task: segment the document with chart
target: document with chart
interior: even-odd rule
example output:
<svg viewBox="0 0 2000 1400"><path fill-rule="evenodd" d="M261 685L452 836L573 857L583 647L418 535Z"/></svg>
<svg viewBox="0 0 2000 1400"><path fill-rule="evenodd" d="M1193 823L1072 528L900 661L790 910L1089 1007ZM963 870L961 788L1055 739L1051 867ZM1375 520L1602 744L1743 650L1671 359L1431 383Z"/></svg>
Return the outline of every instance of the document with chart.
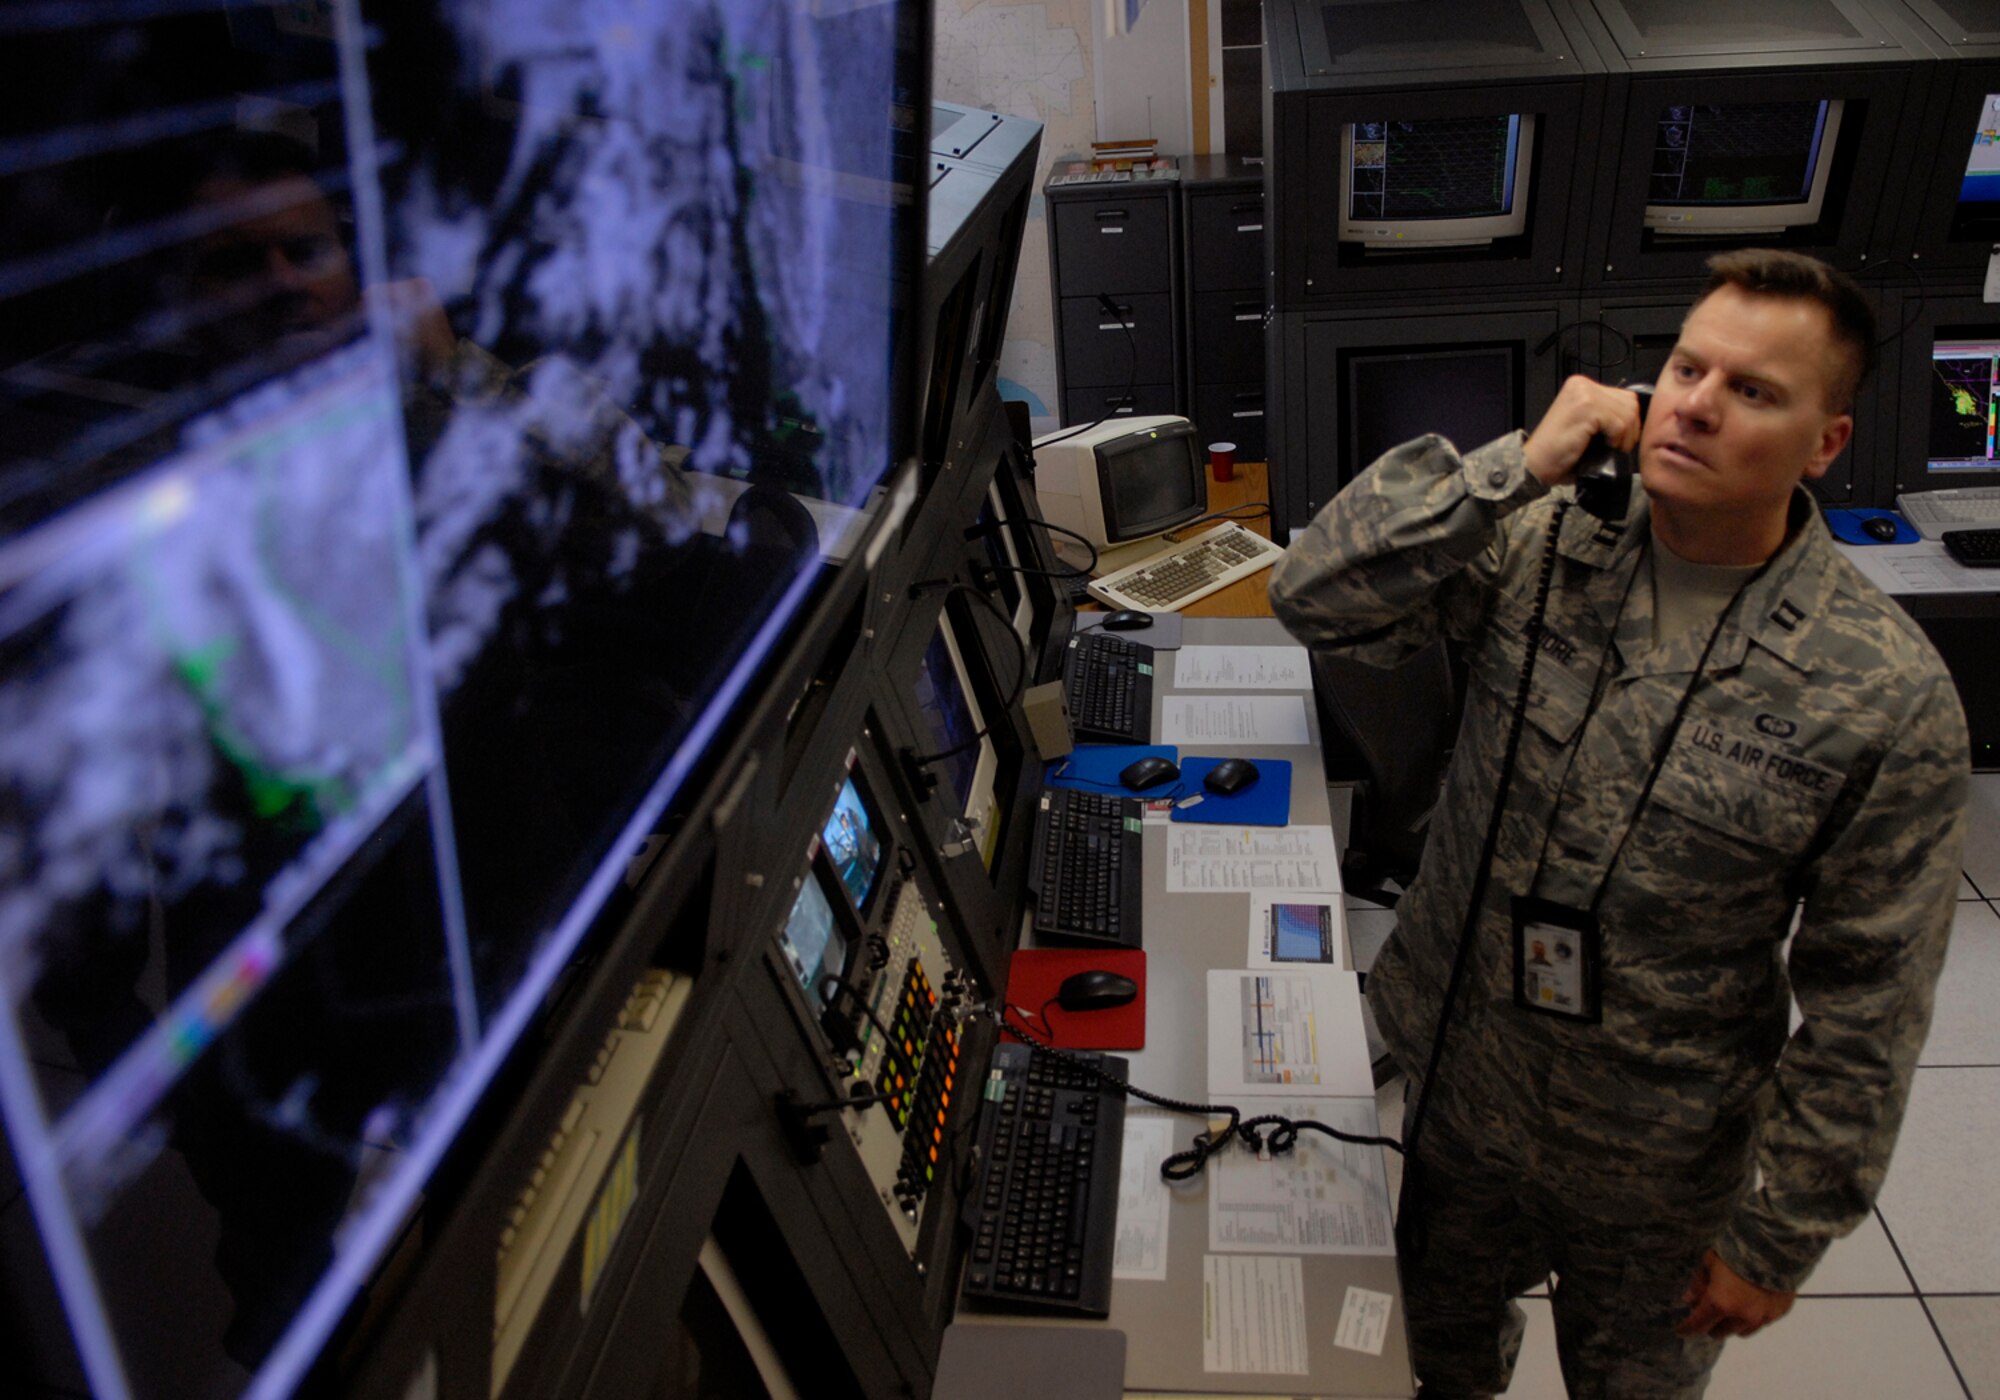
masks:
<svg viewBox="0 0 2000 1400"><path fill-rule="evenodd" d="M1374 1097L1373 1074L1363 1026L1358 976L1326 967L1291 969L1211 970L1208 975L1208 1087L1211 1100L1233 1102L1245 1095L1298 1094Z"/></svg>
<svg viewBox="0 0 2000 1400"><path fill-rule="evenodd" d="M1238 1143L1217 1157L1210 1166L1208 1249L1214 1252L1304 1254L1392 1254L1395 1248L1383 1148L1344 1142L1310 1130L1300 1135L1292 1152L1257 1154ZM1359 1137L1379 1134L1374 1099L1260 1098L1239 1102L1247 1115L1270 1113L1319 1122Z"/></svg>

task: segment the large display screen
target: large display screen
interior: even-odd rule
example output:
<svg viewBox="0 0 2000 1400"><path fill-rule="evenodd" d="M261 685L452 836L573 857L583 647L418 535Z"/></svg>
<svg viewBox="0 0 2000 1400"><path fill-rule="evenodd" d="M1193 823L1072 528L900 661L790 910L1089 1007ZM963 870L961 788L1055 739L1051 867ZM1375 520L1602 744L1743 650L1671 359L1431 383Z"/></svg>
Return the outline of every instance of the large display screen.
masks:
<svg viewBox="0 0 2000 1400"><path fill-rule="evenodd" d="M44 1255L91 1392L104 1397L291 1393L408 1217L433 1166L602 914L631 859L735 721L752 680L844 558L815 521L863 519L910 448L907 335L920 248L921 33L914 3L705 0L583 8L562 0L345 0L283 5L215 2L10 7L0 33L20 70L59 73L0 141L0 1101L34 1226L0 1236ZM842 874L863 898L880 848Z"/></svg>
<svg viewBox="0 0 2000 1400"><path fill-rule="evenodd" d="M1994 227L2000 224L2000 93L1986 95L1973 133L1960 186L1953 236L1990 236Z"/></svg>

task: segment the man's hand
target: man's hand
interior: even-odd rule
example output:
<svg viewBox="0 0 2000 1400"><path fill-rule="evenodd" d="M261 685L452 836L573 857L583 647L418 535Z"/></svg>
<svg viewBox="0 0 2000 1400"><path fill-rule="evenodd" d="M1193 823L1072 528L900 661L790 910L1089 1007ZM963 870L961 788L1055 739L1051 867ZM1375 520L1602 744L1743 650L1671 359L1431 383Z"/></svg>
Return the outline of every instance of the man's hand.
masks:
<svg viewBox="0 0 2000 1400"><path fill-rule="evenodd" d="M1606 386L1578 374L1567 378L1558 395L1525 444L1524 457L1528 470L1546 485L1555 486L1569 479L1577 462L1592 437L1601 433L1618 449L1631 452L1638 444L1641 427L1637 396L1630 391Z"/></svg>
<svg viewBox="0 0 2000 1400"><path fill-rule="evenodd" d="M1675 1330L1680 1336L1747 1337L1787 1314L1795 1303L1796 1293L1765 1290L1738 1275L1711 1249L1707 1249L1682 1300L1691 1310Z"/></svg>

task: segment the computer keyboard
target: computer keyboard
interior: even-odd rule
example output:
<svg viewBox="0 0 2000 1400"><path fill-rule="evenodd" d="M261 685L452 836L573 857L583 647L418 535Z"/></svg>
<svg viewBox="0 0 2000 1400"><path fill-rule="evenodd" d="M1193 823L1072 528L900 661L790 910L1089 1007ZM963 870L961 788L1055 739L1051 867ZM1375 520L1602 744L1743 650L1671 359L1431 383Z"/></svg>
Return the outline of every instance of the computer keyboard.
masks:
<svg viewBox="0 0 2000 1400"><path fill-rule="evenodd" d="M1961 564L1972 567L2000 567L2000 529L1959 529L1945 531L1940 538L1948 553Z"/></svg>
<svg viewBox="0 0 2000 1400"><path fill-rule="evenodd" d="M1065 697L1076 739L1118 743L1145 742L1149 739L1153 682L1153 648L1099 630L1074 633L1066 647L1064 666Z"/></svg>
<svg viewBox="0 0 2000 1400"><path fill-rule="evenodd" d="M1005 1042L995 1047L985 1087L979 1134L981 1174L963 1212L973 1237L962 1288L967 1297L1014 1306L1108 1317L1115 1251L1124 1114L1123 1096L1107 1089L1084 1064L1102 1068L1123 1082L1129 1069L1123 1058L1092 1053L1059 1054Z"/></svg>
<svg viewBox="0 0 2000 1400"><path fill-rule="evenodd" d="M1940 539L1944 531L1961 527L2000 527L2000 485L1943 489L1897 495L1897 508L1907 521L1926 539Z"/></svg>
<svg viewBox="0 0 2000 1400"><path fill-rule="evenodd" d="M1029 883L1035 895L1034 926L1039 935L1141 947L1141 803L1136 800L1066 788L1045 788L1036 817Z"/></svg>
<svg viewBox="0 0 2000 1400"><path fill-rule="evenodd" d="M1281 547L1238 524L1228 522L1139 563L1097 578L1090 585L1091 595L1112 608L1171 613L1240 579L1270 567L1284 553Z"/></svg>

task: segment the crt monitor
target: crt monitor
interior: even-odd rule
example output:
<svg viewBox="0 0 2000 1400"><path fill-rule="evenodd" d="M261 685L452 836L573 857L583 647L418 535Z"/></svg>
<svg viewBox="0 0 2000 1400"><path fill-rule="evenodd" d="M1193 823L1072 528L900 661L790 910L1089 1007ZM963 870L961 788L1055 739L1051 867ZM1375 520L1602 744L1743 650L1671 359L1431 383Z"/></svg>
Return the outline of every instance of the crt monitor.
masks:
<svg viewBox="0 0 2000 1400"><path fill-rule="evenodd" d="M676 806L695 806L759 672L835 577L801 497L859 508L912 446L908 353L923 230L909 174L925 81L916 4L664 0L583 25L563 0L343 0L335 5L155 4L44 7L0 21L17 62L72 75L22 110L0 163L10 240L0 276L0 1070L0 1110L22 1180L0 1246L40 1252L88 1392L110 1398L295 1392L417 1206L444 1154L609 910L635 852Z"/></svg>
<svg viewBox="0 0 2000 1400"><path fill-rule="evenodd" d="M1482 246L1526 231L1536 120L1535 114L1501 113L1477 116L1364 121L1343 125L1340 148L1342 179L1337 233L1341 241L1387 250Z"/></svg>
<svg viewBox="0 0 2000 1400"><path fill-rule="evenodd" d="M1928 383L1929 420L1926 462L1930 473L1991 472L2000 468L2000 454L1996 454L1996 429L2000 423L2000 336L1942 338L1933 342Z"/></svg>
<svg viewBox="0 0 2000 1400"><path fill-rule="evenodd" d="M1644 227L1656 234L1697 237L1773 235L1818 223L1840 132L1844 104L1841 99L1679 104L1662 108L1655 126Z"/></svg>
<svg viewBox="0 0 2000 1400"><path fill-rule="evenodd" d="M1343 351L1339 417L1344 424L1341 481L1348 481L1391 448L1427 433L1438 433L1463 452L1483 445L1521 425L1523 347L1517 343Z"/></svg>
<svg viewBox="0 0 2000 1400"><path fill-rule="evenodd" d="M1082 536L1099 549L1142 540L1186 524L1207 512L1207 481L1204 454L1194 426L1182 417L1162 415L1104 421L1077 432L1059 431L1034 443L1036 493L1045 520L1052 528Z"/></svg>
<svg viewBox="0 0 2000 1400"><path fill-rule="evenodd" d="M1959 190L1953 228L1954 238L1992 237L2000 233L2000 93L1985 95L1967 156Z"/></svg>
<svg viewBox="0 0 2000 1400"><path fill-rule="evenodd" d="M833 808L823 825L822 841L844 895L857 913L866 914L871 904L885 851L882 829L851 772L843 780Z"/></svg>

